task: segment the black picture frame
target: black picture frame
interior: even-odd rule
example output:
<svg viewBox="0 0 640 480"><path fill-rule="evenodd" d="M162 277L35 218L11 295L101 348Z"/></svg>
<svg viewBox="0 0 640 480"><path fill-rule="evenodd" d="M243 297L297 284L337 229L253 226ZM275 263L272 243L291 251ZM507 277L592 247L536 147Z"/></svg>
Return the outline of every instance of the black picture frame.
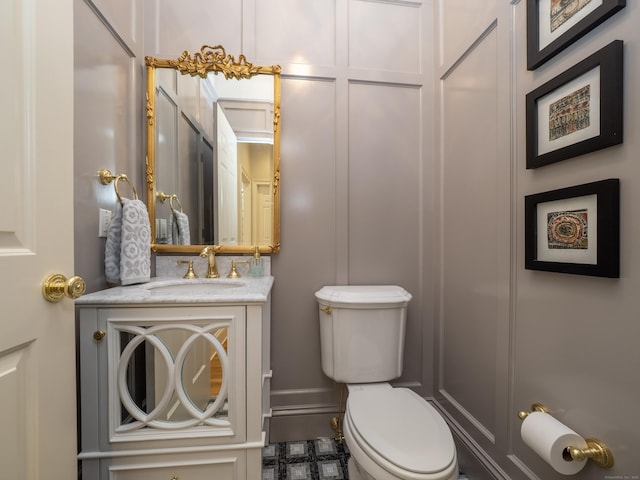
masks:
<svg viewBox="0 0 640 480"><path fill-rule="evenodd" d="M567 4L566 8L571 8L575 5L578 9L575 17L560 16L566 23L554 29L551 24L555 24L551 10L551 0L527 0L527 70L534 70L612 16L626 6L626 0L598 0L602 2L587 14L580 14L580 0L573 0L569 2L562 2ZM546 16L541 15L541 8L545 8ZM548 32L541 35L541 31Z"/></svg>
<svg viewBox="0 0 640 480"><path fill-rule="evenodd" d="M608 179L600 181L525 196L525 269L613 278L619 278L619 260L620 256L619 237L620 220L619 209L619 198L620 184L619 179Z"/></svg>
<svg viewBox="0 0 640 480"><path fill-rule="evenodd" d="M526 169L532 169L623 143L623 41L615 40L609 44L526 95ZM572 120L563 121L572 115L576 116ZM552 130L552 125L558 125Z"/></svg>

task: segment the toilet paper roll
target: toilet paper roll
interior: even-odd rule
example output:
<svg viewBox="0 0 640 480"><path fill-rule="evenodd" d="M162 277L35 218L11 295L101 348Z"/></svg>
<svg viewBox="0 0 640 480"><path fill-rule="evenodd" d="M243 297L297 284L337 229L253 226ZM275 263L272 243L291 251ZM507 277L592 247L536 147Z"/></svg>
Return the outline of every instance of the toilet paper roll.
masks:
<svg viewBox="0 0 640 480"><path fill-rule="evenodd" d="M523 441L527 445L559 473L566 475L572 475L581 471L586 463L586 459L580 461L572 460L565 448L569 447L584 448L588 446L582 437L549 414L541 412L532 412L524 419L521 429L521 436Z"/></svg>

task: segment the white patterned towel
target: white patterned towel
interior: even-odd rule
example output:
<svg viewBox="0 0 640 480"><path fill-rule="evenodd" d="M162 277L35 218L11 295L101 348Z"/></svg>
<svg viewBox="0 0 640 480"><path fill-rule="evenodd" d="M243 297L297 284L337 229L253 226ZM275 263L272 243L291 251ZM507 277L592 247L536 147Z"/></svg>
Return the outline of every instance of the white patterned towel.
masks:
<svg viewBox="0 0 640 480"><path fill-rule="evenodd" d="M120 259L121 241L122 219L122 206L118 201L115 211L112 216L108 229L105 247L105 272L107 284L120 284Z"/></svg>
<svg viewBox="0 0 640 480"><path fill-rule="evenodd" d="M179 245L190 245L190 229L188 215L175 209L173 212L173 230L172 228L173 243Z"/></svg>
<svg viewBox="0 0 640 480"><path fill-rule="evenodd" d="M121 252L120 265L120 274L122 286L149 281L150 277L151 242L149 217L145 204L140 200L123 199Z"/></svg>
<svg viewBox="0 0 640 480"><path fill-rule="evenodd" d="M148 213L146 207L142 201L138 200L123 199L122 205L118 204L115 213L112 218L108 233L105 248L105 272L108 283L127 285L145 282L150 279L150 227Z"/></svg>

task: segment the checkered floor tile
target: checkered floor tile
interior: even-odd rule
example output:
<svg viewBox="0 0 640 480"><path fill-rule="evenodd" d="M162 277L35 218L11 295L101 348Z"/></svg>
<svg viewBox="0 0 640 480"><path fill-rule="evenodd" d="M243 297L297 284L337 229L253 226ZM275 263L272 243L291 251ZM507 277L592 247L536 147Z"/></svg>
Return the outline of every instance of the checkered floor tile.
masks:
<svg viewBox="0 0 640 480"><path fill-rule="evenodd" d="M347 462L350 456L346 444L337 442L331 438L319 438L315 440L288 442L270 444L263 448L263 469L262 480L348 480ZM461 472L458 480L471 480Z"/></svg>
<svg viewBox="0 0 640 480"><path fill-rule="evenodd" d="M349 455L345 444L341 444L330 438L320 438L315 440L277 443L269 445L263 448L263 480L344 480L348 479L347 470L347 463Z"/></svg>

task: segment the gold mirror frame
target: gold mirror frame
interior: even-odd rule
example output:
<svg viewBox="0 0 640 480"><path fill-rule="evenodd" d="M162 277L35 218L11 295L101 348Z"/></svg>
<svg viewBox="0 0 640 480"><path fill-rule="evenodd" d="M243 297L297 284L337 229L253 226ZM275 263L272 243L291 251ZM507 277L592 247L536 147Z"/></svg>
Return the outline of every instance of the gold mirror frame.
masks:
<svg viewBox="0 0 640 480"><path fill-rule="evenodd" d="M145 159L147 192L146 202L151 224L151 250L155 252L180 253L199 253L205 245L169 245L156 243L155 218L156 210L155 206L156 198L155 167L156 137L155 125L156 79L155 68L175 69L184 75L207 77L208 72L222 73L226 79L248 79L257 75L270 75L274 76L273 165L273 236L271 245L259 245L259 253L277 253L280 248L280 78L281 67L279 65L267 66L252 65L242 54L236 62L234 55L227 55L224 48L219 45L212 47L204 45L193 57L187 50L177 60L156 58L149 56L145 56L146 72L146 155ZM231 254L255 253L255 246L247 245L221 245L216 247L216 252Z"/></svg>

